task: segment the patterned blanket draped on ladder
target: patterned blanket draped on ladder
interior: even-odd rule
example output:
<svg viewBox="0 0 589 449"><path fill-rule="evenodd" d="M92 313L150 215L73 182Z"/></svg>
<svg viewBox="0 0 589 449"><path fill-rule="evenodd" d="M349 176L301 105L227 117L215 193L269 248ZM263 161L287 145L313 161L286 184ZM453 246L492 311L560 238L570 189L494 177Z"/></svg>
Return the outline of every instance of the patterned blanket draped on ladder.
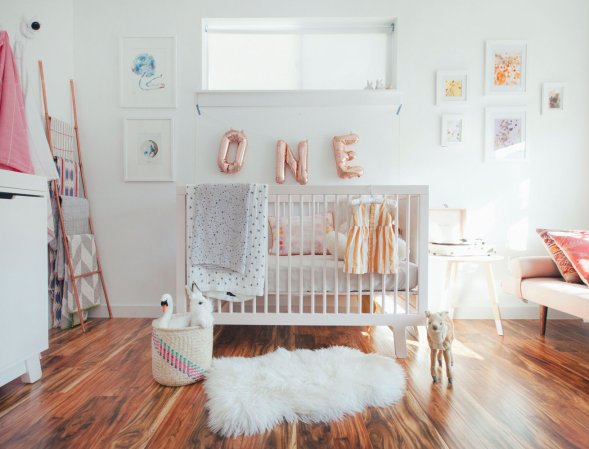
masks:
<svg viewBox="0 0 589 449"><path fill-rule="evenodd" d="M86 328L84 321L90 308L98 306L104 296L110 319L112 314L101 265L89 207L81 155L74 86L74 82L70 79L70 90L72 102L74 122L73 126L50 116L48 111L43 64L39 61L46 126L47 139L59 173L59 179L51 182L52 204L58 218L55 223L56 239L50 243L50 290L53 303L53 326L64 328L79 324L85 333Z"/></svg>

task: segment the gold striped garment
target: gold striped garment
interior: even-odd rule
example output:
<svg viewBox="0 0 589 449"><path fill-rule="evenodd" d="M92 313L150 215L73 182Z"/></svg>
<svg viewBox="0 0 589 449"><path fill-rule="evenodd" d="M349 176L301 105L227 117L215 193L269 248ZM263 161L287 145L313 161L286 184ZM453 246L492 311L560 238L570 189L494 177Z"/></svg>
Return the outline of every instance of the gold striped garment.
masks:
<svg viewBox="0 0 589 449"><path fill-rule="evenodd" d="M362 204L354 209L352 215L352 225L349 230L344 261L344 271L353 274L362 274L370 272L382 274L391 274L397 272L397 267L395 255L395 240L392 213L385 203L374 203L368 205Z"/></svg>

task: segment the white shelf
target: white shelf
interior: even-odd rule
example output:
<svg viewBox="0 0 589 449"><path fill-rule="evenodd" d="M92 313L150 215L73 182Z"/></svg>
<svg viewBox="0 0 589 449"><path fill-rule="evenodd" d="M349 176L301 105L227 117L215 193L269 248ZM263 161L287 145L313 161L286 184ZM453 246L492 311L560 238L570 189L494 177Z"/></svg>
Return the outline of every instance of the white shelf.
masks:
<svg viewBox="0 0 589 449"><path fill-rule="evenodd" d="M402 95L398 90L301 90L279 91L196 91L196 104L200 107L295 107L355 106L391 106L397 109L402 103Z"/></svg>

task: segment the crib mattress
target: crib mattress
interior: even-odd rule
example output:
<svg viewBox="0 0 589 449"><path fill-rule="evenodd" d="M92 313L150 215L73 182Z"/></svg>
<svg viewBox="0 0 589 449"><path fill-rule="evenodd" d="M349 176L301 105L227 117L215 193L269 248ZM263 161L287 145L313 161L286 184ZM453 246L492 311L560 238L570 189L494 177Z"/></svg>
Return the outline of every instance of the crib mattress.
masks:
<svg viewBox="0 0 589 449"><path fill-rule="evenodd" d="M367 273L361 275L344 273L344 261L335 262L333 255L292 255L291 260L291 293L300 292L302 278L302 291L310 294L312 286L312 277L314 273L314 289L316 294L323 292L324 278L324 265L325 267L325 288L328 293L336 291L336 276L337 278L337 291L344 293L348 291L348 284L350 292L371 292L371 287L374 292L382 291L383 285L383 275ZM269 294L276 293L278 284L280 293L288 293L289 256L276 256L268 255L268 275L267 282ZM409 273L409 289L416 287L418 279L418 268L416 264L410 262L407 269L407 264L404 260L400 265L399 273L384 276L384 289L389 292L394 291L397 277L398 281L397 287L399 291L406 289L407 270ZM277 283L277 272L279 279Z"/></svg>

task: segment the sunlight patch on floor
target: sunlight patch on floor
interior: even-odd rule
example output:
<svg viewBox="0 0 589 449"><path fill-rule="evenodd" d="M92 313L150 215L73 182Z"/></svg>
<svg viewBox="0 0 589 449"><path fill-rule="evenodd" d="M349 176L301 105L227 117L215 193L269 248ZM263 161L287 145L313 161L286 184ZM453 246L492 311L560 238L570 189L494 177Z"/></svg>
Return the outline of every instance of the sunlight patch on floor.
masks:
<svg viewBox="0 0 589 449"><path fill-rule="evenodd" d="M394 339L392 330L387 326L376 326L371 329L370 336L372 340L373 350L378 354L385 356L391 357L395 357L394 343Z"/></svg>
<svg viewBox="0 0 589 449"><path fill-rule="evenodd" d="M452 349L453 355L458 356L473 358L479 360L484 360L484 358L474 351L470 349L465 345L458 340L454 340L452 345Z"/></svg>

